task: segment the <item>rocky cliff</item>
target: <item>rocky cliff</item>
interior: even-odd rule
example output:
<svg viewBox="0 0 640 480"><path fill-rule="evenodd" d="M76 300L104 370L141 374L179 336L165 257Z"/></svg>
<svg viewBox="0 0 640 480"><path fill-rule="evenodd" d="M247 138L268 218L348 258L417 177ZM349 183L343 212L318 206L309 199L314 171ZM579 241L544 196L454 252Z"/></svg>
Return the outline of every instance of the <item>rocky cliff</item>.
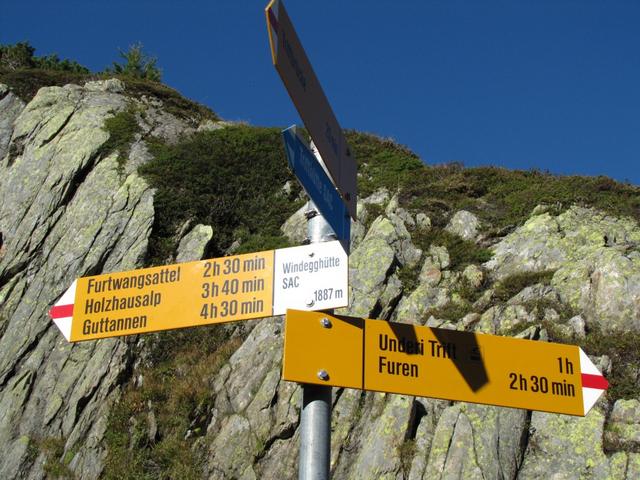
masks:
<svg viewBox="0 0 640 480"><path fill-rule="evenodd" d="M173 145L198 133L232 127L186 113L182 116L154 95L133 95L122 81L115 79L40 89L33 99L19 99L9 86L0 84L0 439L0 478L210 478L215 479L296 478L301 388L280 379L284 319L280 317L182 332L68 344L47 316L48 309L78 276L132 269L157 261L186 261L217 253L251 247L241 228L223 237L221 224L197 225L197 214L170 233L170 248L158 248L159 197L163 191L139 171L157 155L157 144ZM353 226L350 266L350 307L335 313L581 345L610 380L613 386L585 418L343 389L333 390L331 466L334 478L453 479L640 478L640 194L637 188L598 183L605 205L582 200L557 204L551 197L506 226L488 191L455 182L446 169L434 170L441 189L464 199L444 207L436 193L415 193L419 186L399 188L400 169L387 184L375 172L392 170L367 142L389 143L352 137L360 164L360 181L366 195L358 202L359 222ZM137 124L125 142L115 143L116 130L108 128L109 120L127 111ZM301 210L281 226L292 245L302 242L305 234ZM605 207L617 199L632 206L626 215ZM288 198L292 186L282 181L280 198ZM255 190L253 198L264 201L267 195ZM164 253L152 260L149 249Z"/></svg>

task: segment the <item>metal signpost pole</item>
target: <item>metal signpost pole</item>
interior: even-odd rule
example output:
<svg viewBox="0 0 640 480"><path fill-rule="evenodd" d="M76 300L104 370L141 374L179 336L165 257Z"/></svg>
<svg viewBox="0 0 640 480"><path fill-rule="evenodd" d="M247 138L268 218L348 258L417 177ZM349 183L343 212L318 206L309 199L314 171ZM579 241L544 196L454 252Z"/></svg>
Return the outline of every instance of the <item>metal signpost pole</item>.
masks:
<svg viewBox="0 0 640 480"><path fill-rule="evenodd" d="M302 384L303 394L300 433L299 480L328 480L330 471L331 418L332 398L332 388L329 386ZM318 212L313 202L309 201L307 205L307 233L310 243L318 243L333 240L335 235L326 220ZM325 379L328 373L320 371L318 375L320 379Z"/></svg>

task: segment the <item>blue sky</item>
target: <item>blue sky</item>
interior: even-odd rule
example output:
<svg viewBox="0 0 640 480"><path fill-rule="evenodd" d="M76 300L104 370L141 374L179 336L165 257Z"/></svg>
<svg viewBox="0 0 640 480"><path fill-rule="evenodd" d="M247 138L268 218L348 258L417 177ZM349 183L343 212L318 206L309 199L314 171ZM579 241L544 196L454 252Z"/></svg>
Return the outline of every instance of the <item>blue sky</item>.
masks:
<svg viewBox="0 0 640 480"><path fill-rule="evenodd" d="M640 186L640 2L635 0L447 1L283 0L320 81L342 127L374 133L408 146L429 164L459 161L468 166L495 165L513 169L538 169L560 174L605 175ZM186 96L209 106L224 119L245 121L255 125L284 127L301 122L271 62L264 12L268 0L187 0L181 1L3 0L0 16L0 44L28 40L40 55L56 53L98 71L118 60L118 51L140 41L163 69L163 80Z"/></svg>

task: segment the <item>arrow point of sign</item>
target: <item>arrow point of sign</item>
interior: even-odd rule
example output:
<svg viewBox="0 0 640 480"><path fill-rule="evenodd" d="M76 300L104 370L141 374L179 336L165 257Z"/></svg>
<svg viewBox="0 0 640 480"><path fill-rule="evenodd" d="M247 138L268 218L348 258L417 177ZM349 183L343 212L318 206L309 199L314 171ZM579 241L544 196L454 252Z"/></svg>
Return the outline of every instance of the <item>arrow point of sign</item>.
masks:
<svg viewBox="0 0 640 480"><path fill-rule="evenodd" d="M608 382L582 349L579 347L580 358L581 378L582 384L584 411L585 416L595 404L600 397L609 386Z"/></svg>
<svg viewBox="0 0 640 480"><path fill-rule="evenodd" d="M61 332L67 341L70 342L72 323L72 317L64 317L66 318L52 319Z"/></svg>
<svg viewBox="0 0 640 480"><path fill-rule="evenodd" d="M76 279L69 288L49 311L49 315L61 332L67 341L70 341L72 325L73 311L77 281Z"/></svg>

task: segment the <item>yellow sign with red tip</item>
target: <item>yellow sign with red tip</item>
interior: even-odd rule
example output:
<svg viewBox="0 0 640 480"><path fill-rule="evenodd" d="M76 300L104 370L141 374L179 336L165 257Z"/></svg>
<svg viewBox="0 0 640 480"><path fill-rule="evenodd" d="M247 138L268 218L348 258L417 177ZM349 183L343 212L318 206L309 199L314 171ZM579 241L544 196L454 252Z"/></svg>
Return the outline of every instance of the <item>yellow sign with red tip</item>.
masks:
<svg viewBox="0 0 640 480"><path fill-rule="evenodd" d="M608 386L608 382L578 346L536 341L367 319L329 315L324 313L289 310L286 317L283 378L290 381L370 390L583 416L588 412Z"/></svg>

